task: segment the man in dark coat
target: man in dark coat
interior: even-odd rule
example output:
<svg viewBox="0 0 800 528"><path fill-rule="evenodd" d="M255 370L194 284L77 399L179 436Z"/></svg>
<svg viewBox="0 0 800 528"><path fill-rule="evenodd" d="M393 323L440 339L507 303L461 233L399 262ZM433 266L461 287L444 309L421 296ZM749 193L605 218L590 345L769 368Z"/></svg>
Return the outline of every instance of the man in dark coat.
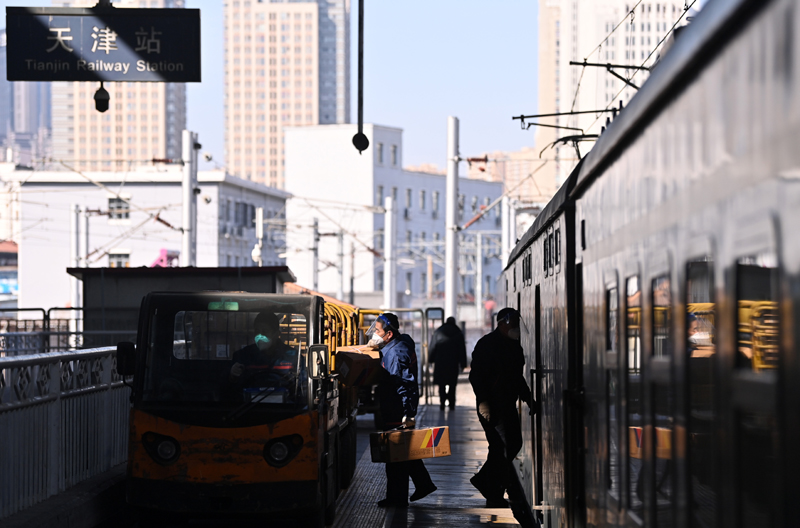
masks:
<svg viewBox="0 0 800 528"><path fill-rule="evenodd" d="M375 332L370 340L382 353L381 363L385 372L378 388L380 406L386 429L399 428L414 428L419 398L417 376L417 360L414 341L408 334L400 334L398 317L391 313L383 313L375 322ZM409 476L414 481L415 490L410 500L415 501L428 495L437 489L432 481L422 460L386 463L387 489L386 498L378 502L379 507L404 507L408 506Z"/></svg>
<svg viewBox="0 0 800 528"><path fill-rule="evenodd" d="M487 461L476 475L472 477L471 482L487 500L487 508L511 507L513 513L522 526L538 526L529 506L514 466L513 461L522 446L522 436L516 403L521 397L533 412L534 406L532 395L523 375L525 360L520 341L520 313L511 308L505 308L497 314L498 328L478 340L473 352L470 379L475 394L479 420L485 432L489 446ZM507 490L509 503L503 498Z"/></svg>
<svg viewBox="0 0 800 528"><path fill-rule="evenodd" d="M433 383L439 387L440 409L444 409L447 400L451 409L455 408L456 396L456 387L458 383L458 375L467 365L465 341L463 333L457 325L455 318L449 317L444 324L435 331L429 347L429 362L434 364L434 372Z"/></svg>

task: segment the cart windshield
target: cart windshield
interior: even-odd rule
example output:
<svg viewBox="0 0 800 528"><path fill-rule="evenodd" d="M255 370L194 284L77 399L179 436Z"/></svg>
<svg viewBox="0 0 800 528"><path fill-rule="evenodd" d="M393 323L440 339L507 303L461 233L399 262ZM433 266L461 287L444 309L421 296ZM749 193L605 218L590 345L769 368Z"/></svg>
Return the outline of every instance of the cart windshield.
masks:
<svg viewBox="0 0 800 528"><path fill-rule="evenodd" d="M147 402L200 404L236 408L249 403L248 408L300 411L308 407L307 348L309 339L308 304L280 302L266 297L226 296L214 297L204 295L196 297L188 296L182 303L180 298L173 297L153 308L150 326L142 400Z"/></svg>

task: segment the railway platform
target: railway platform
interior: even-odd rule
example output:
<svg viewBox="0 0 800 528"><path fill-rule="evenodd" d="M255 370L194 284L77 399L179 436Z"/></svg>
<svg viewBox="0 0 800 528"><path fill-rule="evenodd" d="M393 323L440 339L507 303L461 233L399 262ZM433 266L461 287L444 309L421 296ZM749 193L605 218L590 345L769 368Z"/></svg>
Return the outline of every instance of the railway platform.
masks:
<svg viewBox="0 0 800 528"><path fill-rule="evenodd" d="M449 426L452 456L425 460L426 466L438 490L420 501L410 503L408 508L380 508L375 504L384 497L386 484L384 464L371 463L369 449L364 449L360 456L353 484L339 497L335 527L370 528L381 526L387 528L412 527L463 527L491 525L498 527L518 525L510 509L485 509L485 500L468 481L478 470L488 454L488 445L476 414L474 396L466 375L462 373L457 391L457 404L455 409L439 410L438 395L431 400L431 405L421 406L417 422L421 425Z"/></svg>

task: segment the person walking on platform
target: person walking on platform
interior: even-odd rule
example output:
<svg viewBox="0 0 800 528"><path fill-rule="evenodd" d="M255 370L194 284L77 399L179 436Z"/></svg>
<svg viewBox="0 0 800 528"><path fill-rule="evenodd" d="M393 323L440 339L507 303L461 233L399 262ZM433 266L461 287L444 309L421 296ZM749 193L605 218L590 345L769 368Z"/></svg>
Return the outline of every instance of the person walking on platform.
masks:
<svg viewBox="0 0 800 528"><path fill-rule="evenodd" d="M449 317L444 324L435 331L429 347L429 362L434 364L434 371L433 382L439 387L440 409L444 410L446 401L449 401L449 407L454 410L456 403L456 387L458 383L458 374L467 366L466 349L464 336L461 330L457 325L454 317Z"/></svg>
<svg viewBox="0 0 800 528"><path fill-rule="evenodd" d="M384 313L377 318L369 343L381 350L382 355L381 364L385 372L378 387L380 409L384 419L386 429L399 428L414 428L419 398L417 376L417 360L414 341L410 336L399 332L399 322L397 316L391 313ZM387 489L385 498L377 503L381 507L404 507L408 506L409 476L414 481L415 491L409 500L416 501L437 490L422 460L386 463Z"/></svg>
<svg viewBox="0 0 800 528"><path fill-rule="evenodd" d="M476 397L478 417L489 444L489 452L486 462L470 481L486 499L486 508L511 507L516 519L525 527L538 526L513 465L513 460L522 447L522 437L518 412L516 406L518 399L523 399L532 411L535 407L531 392L525 380L523 372L525 360L520 341L520 314L514 308L503 308L497 315L497 328L478 341L473 352L469 378ZM508 503L503 497L508 492Z"/></svg>

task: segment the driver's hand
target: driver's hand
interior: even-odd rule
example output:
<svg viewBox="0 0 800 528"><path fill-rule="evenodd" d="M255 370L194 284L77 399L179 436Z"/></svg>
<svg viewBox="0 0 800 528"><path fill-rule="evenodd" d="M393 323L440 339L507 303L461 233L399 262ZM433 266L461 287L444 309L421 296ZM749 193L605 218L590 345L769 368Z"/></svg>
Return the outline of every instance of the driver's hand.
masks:
<svg viewBox="0 0 800 528"><path fill-rule="evenodd" d="M245 368L244 364L236 362L231 368L230 373L230 377L233 378L239 378L244 372Z"/></svg>

